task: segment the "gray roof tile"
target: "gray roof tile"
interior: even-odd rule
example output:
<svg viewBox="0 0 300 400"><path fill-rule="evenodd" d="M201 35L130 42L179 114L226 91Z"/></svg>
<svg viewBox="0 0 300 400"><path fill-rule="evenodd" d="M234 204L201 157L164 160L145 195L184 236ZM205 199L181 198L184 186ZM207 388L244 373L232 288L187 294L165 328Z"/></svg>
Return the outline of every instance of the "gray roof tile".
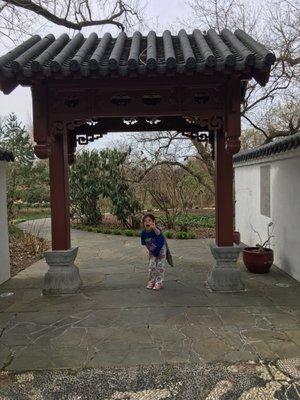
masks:
<svg viewBox="0 0 300 400"><path fill-rule="evenodd" d="M211 28L206 34L197 29L190 36L182 28L176 37L166 30L162 36L157 36L154 31L150 31L146 37L139 32L135 32L131 38L122 31L115 40L110 33L105 33L102 38L98 38L97 34L93 33L86 39L80 32L71 40L67 34L63 34L57 39L51 34L42 39L40 36L36 35L0 58L0 80L11 79L22 81L22 76L32 78L36 74L43 75L48 78L61 74L69 76L73 73L80 73L84 76L95 74L107 75L111 73L125 75L134 72L141 73L152 73L173 70L179 72L202 71L206 69L214 69L221 71L228 68L237 71L261 69L268 69L275 61L275 55L243 31L237 29L234 34L225 28L220 35Z"/></svg>
<svg viewBox="0 0 300 400"><path fill-rule="evenodd" d="M289 136L283 139L268 143L264 145L253 148L235 155L233 159L234 159L234 163L238 163L249 162L249 161L267 157L277 154L292 150L300 147L300 132Z"/></svg>

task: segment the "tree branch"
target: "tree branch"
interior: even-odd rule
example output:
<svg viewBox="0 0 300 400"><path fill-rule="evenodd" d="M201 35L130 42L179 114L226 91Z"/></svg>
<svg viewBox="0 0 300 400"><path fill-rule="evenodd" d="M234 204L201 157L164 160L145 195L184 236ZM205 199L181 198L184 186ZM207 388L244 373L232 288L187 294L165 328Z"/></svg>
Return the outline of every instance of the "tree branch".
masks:
<svg viewBox="0 0 300 400"><path fill-rule="evenodd" d="M250 120L250 118L246 117L248 116L242 115L253 127L263 133L266 138L266 139L269 143L271 140L271 139L263 129L259 127Z"/></svg>
<svg viewBox="0 0 300 400"><path fill-rule="evenodd" d="M118 0L119 7L119 11L113 14L109 18L97 20L86 20L84 17L82 21L74 22L67 19L59 17L42 6L35 3L30 0L2 0L7 4L13 5L13 6L31 11L36 14L41 16L57 25L65 26L65 27L76 30L80 30L85 27L99 25L109 25L109 24L117 26L119 29L124 30L124 25L120 22L115 20L127 11L122 1ZM80 9L76 12L82 16ZM65 15L67 16L69 11L68 7Z"/></svg>

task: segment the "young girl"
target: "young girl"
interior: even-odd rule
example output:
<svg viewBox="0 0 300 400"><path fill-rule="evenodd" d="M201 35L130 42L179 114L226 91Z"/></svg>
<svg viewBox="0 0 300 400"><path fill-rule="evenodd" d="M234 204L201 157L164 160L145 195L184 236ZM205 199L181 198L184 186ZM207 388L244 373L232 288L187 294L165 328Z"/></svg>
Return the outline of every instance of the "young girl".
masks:
<svg viewBox="0 0 300 400"><path fill-rule="evenodd" d="M161 229L156 226L155 219L154 215L148 214L143 217L142 221L143 229L141 233L141 244L146 246L149 252L149 281L147 285L147 289L159 290L163 288L164 274L165 270L166 252L166 241Z"/></svg>

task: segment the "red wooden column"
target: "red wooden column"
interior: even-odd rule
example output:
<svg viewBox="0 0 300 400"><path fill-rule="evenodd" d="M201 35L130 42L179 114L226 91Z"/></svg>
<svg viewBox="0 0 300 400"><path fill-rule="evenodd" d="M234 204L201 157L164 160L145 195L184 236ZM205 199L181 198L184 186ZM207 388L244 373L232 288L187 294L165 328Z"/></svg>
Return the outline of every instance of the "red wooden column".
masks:
<svg viewBox="0 0 300 400"><path fill-rule="evenodd" d="M233 246L233 168L232 155L226 151L225 143L226 145L225 135L223 131L219 131L215 133L215 204L216 226L216 242L217 246Z"/></svg>
<svg viewBox="0 0 300 400"><path fill-rule="evenodd" d="M52 250L69 250L71 245L70 234L69 194L68 169L68 143L66 134L62 134L60 135L56 135L51 143L51 149L49 159L50 185L51 211L52 248Z"/></svg>
<svg viewBox="0 0 300 400"><path fill-rule="evenodd" d="M226 87L225 108L225 122L223 130L215 133L215 176L216 210L216 242L217 246L233 246L234 213L233 190L233 154L237 153L240 149L241 119L240 111L241 95L241 84L239 79L233 78L228 80Z"/></svg>

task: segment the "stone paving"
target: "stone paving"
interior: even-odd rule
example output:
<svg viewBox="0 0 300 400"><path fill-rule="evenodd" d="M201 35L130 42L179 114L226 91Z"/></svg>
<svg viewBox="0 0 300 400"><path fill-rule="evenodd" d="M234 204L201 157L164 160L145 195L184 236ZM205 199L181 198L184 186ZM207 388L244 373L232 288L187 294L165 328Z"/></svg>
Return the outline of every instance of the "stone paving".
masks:
<svg viewBox="0 0 300 400"><path fill-rule="evenodd" d="M168 269L166 276L166 288L159 292L145 290L147 257L137 238L114 236L78 231L72 231L73 246L80 245L79 255L76 263L79 267L83 283L82 291L74 296L52 297L41 296L43 277L47 269L45 262L41 260L0 286L0 294L10 292L14 295L0 298L0 367L7 372L2 377L10 371L47 370L62 368L80 369L85 368L125 367L129 370L137 365L162 367L168 365L173 368L180 364L193 371L193 365L200 367L209 363L237 363L241 365L257 365L279 359L296 358L300 356L300 284L274 266L267 275L250 275L240 263L247 290L242 293L212 293L205 285L206 276L212 261L208 240L169 241L176 266ZM41 236L49 237L50 228L48 220L34 225ZM129 398L136 399L143 397L110 397L117 399ZM26 223L22 223L23 229L31 229ZM153 396L148 399L170 398Z"/></svg>

